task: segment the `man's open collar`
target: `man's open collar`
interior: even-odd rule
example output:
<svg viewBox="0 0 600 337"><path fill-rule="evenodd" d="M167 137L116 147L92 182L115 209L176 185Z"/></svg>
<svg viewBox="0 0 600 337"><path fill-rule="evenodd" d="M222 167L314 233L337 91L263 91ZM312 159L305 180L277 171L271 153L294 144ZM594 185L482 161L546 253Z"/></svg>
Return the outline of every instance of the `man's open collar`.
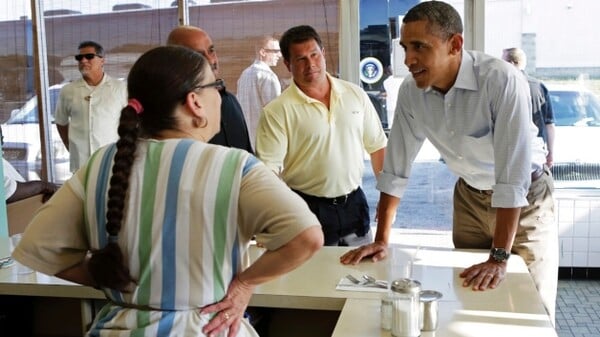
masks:
<svg viewBox="0 0 600 337"><path fill-rule="evenodd" d="M478 90L478 85L474 70L474 61L473 57L470 53L463 49L461 63L456 80L453 86L455 88L475 91Z"/></svg>

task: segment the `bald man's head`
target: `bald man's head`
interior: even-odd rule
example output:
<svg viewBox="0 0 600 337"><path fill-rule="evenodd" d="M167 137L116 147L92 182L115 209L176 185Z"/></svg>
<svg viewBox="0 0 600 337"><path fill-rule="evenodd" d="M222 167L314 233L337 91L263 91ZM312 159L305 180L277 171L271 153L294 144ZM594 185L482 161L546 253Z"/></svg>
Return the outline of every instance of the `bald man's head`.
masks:
<svg viewBox="0 0 600 337"><path fill-rule="evenodd" d="M519 48L514 47L512 48L507 48L503 50L502 59L516 66L520 70L525 70L527 62L527 57L524 51Z"/></svg>
<svg viewBox="0 0 600 337"><path fill-rule="evenodd" d="M211 38L205 31L197 27L191 26L179 26L171 31L167 39L167 45L177 45L186 47L198 52L208 59L214 73L218 78L218 57Z"/></svg>

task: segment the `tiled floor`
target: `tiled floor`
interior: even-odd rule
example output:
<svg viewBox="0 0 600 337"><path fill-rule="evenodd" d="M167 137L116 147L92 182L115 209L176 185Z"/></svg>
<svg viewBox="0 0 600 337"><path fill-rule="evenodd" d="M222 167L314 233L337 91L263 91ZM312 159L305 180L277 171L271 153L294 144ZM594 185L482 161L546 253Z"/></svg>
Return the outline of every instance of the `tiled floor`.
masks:
<svg viewBox="0 0 600 337"><path fill-rule="evenodd" d="M559 280L558 287L556 315L556 330L559 337L600 337L600 280ZM438 247L452 247L451 235L450 231L425 230L407 229L398 229L394 228L390 242L394 243Z"/></svg>
<svg viewBox="0 0 600 337"><path fill-rule="evenodd" d="M559 337L579 337L600 336L600 281L596 280L559 280L558 287L556 322L556 330Z"/></svg>

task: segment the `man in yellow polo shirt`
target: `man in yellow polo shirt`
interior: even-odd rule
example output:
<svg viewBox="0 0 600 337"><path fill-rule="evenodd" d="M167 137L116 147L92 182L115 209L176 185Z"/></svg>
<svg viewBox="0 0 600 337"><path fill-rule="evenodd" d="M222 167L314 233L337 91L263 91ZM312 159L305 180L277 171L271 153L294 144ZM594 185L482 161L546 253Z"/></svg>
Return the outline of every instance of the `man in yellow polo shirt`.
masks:
<svg viewBox="0 0 600 337"><path fill-rule="evenodd" d="M376 176L382 170L383 160L387 140L378 116L367 95L360 87L333 77L326 73L326 63L321 38L311 26L297 26L286 31L280 39L280 46L285 65L292 74L294 82L279 96L263 108L258 127L256 148L258 157L306 201L321 223L327 245L356 246L372 242L368 205L365 195L360 188L364 166L364 151L370 154L372 167Z"/></svg>

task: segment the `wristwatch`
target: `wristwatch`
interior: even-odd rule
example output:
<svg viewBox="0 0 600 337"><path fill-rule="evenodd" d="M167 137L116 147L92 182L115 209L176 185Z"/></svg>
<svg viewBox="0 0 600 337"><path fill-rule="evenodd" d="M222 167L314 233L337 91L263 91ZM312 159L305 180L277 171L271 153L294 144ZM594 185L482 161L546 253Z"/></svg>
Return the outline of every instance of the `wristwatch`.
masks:
<svg viewBox="0 0 600 337"><path fill-rule="evenodd" d="M506 261L510 257L510 253L508 252L503 248L492 248L490 252L490 255L494 260L498 262L502 262Z"/></svg>

